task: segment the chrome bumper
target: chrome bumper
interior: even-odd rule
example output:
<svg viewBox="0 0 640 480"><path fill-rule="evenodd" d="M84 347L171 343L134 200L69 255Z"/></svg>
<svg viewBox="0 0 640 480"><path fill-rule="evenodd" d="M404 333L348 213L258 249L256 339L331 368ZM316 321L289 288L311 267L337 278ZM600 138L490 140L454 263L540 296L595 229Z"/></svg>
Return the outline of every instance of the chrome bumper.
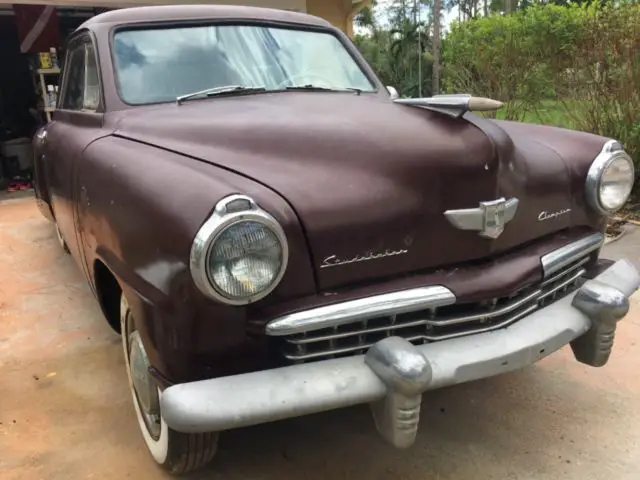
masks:
<svg viewBox="0 0 640 480"><path fill-rule="evenodd" d="M161 396L162 415L167 425L177 431L192 433L224 430L253 425L365 403L371 404L376 426L383 437L398 448L409 447L415 440L420 412L421 394L426 391L505 373L531 364L569 344L577 360L591 366L603 366L607 361L611 351L617 322L628 313L629 298L640 286L640 275L630 262L621 259L592 280L588 280L579 290L503 329L417 346L397 337L384 338L363 355L290 366L276 369L170 386Z"/></svg>

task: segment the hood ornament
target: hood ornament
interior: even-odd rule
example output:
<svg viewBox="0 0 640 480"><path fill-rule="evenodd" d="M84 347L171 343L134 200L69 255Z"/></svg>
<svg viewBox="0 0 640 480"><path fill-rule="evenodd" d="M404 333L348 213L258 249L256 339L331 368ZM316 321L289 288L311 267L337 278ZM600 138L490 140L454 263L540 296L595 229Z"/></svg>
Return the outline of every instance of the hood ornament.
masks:
<svg viewBox="0 0 640 480"><path fill-rule="evenodd" d="M502 107L503 103L493 99L481 97L477 97L467 94L443 94L430 97L420 98L403 99L397 98L393 100L395 103L423 108L445 114L458 119L468 111L496 111Z"/></svg>
<svg viewBox="0 0 640 480"><path fill-rule="evenodd" d="M479 207L475 208L452 210L445 211L444 214L448 221L455 227L462 230L472 230L477 231L480 236L485 238L494 239L498 238L504 230L506 224L514 218L518 205L519 201L516 197L508 199L502 198L491 201L480 202Z"/></svg>

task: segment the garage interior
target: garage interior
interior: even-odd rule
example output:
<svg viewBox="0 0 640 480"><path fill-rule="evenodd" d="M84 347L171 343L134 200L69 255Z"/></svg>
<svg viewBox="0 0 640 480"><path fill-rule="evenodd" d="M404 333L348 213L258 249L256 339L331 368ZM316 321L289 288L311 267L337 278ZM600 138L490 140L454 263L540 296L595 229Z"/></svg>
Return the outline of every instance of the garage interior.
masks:
<svg viewBox="0 0 640 480"><path fill-rule="evenodd" d="M0 6L0 103L0 190L9 193L31 189L32 169L31 139L37 129L51 119L55 106L62 61L65 49L64 39L85 20L105 10L104 7L83 7L43 5L14 4Z"/></svg>
<svg viewBox="0 0 640 480"><path fill-rule="evenodd" d="M138 5L181 3L169 0L160 0L153 2L142 0L111 1L107 0L50 0L44 4L33 3L29 0L19 0L11 4L0 4L0 197L9 196L15 192L32 190L32 151L31 140L38 128L53 118L65 51L65 38L86 20L102 12L112 9ZM352 34L352 17L371 0L224 0L207 2L183 2L188 3L217 3L251 5L307 12L324 18L347 33Z"/></svg>

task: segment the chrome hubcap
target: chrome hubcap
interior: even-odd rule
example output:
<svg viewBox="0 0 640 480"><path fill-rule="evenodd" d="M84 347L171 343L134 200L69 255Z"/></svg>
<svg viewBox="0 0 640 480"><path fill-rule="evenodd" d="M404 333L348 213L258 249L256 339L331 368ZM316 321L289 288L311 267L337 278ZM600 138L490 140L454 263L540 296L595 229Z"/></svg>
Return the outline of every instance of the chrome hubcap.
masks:
<svg viewBox="0 0 640 480"><path fill-rule="evenodd" d="M135 331L128 333L128 357L130 374L138 405L148 430L151 436L156 440L160 435L161 426L160 419L160 409L158 391L156 386L149 372L149 361L141 339L139 333Z"/></svg>

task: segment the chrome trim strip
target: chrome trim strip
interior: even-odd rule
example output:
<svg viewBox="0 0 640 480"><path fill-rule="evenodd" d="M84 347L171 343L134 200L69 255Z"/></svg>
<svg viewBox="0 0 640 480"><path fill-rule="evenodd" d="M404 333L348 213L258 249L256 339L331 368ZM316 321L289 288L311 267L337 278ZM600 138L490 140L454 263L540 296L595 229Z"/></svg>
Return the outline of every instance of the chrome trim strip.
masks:
<svg viewBox="0 0 640 480"><path fill-rule="evenodd" d="M432 342L464 337L475 334L488 332L505 328L538 309L539 305L536 303L498 323L487 326L482 326L462 332L438 335L421 334L402 338L410 342L417 341L432 341ZM315 352L307 354L284 354L285 359L293 361L303 361L329 357L333 355L337 355L360 351L365 351L377 342L368 342L361 345L357 345L329 350L324 350L320 352Z"/></svg>
<svg viewBox="0 0 640 480"><path fill-rule="evenodd" d="M541 262L545 278L546 278L558 272L568 265L576 261L581 257L598 249L603 245L605 238L603 233L598 232L590 235L579 240L564 246L552 252L541 257Z"/></svg>
<svg viewBox="0 0 640 480"><path fill-rule="evenodd" d="M577 280L581 277L586 273L586 269L580 269L580 270L549 291L542 294L538 299L538 301L541 301L548 297L553 295L560 290L564 288Z"/></svg>
<svg viewBox="0 0 640 480"><path fill-rule="evenodd" d="M542 290L536 290L522 298L501 308L496 310L472 314L459 317L430 320L426 322L427 324L439 327L455 325L477 321L487 318L491 318L501 316L509 313L536 299L542 294Z"/></svg>
<svg viewBox="0 0 640 480"><path fill-rule="evenodd" d="M421 338L431 341L437 341L446 340L454 338L459 338L470 335L498 330L510 325L514 323L530 313L534 312L539 308L539 304L534 304L519 312L507 318L501 322L479 328L476 328L461 332L439 335L433 335L423 334Z"/></svg>
<svg viewBox="0 0 640 480"><path fill-rule="evenodd" d="M565 276L569 273L579 269L585 264L589 261L590 257L585 257L568 268L564 269L560 272L547 279L542 282L541 287L544 287L552 283Z"/></svg>
<svg viewBox="0 0 640 480"><path fill-rule="evenodd" d="M442 286L429 286L374 296L315 308L282 316L270 321L266 326L266 334L270 336L281 336L333 327L366 319L449 305L454 304L456 300L455 295L448 289Z"/></svg>
<svg viewBox="0 0 640 480"><path fill-rule="evenodd" d="M266 325L265 334L271 336L283 336L328 328L373 318L450 305L456 303L456 296L445 286L428 286L329 305L286 315L272 320ZM567 266L603 246L605 237L603 233L597 232L540 257L545 279L542 286L547 285L557 279L554 275L560 272L563 276L585 264L586 259L574 265L567 271L562 270ZM489 312L485 315L477 314L461 319L457 318L448 323L444 320L436 323L428 320L420 320L395 327L404 328L426 324L432 324L441 326L469 321L487 316L494 316L507 313L526 302L514 306L510 305L497 312ZM531 300L542 292L534 292L527 300ZM343 338L337 331L333 338ZM375 328L368 332L359 333L374 333L379 330ZM351 336L346 331L344 337ZM384 328L379 331L390 329Z"/></svg>
<svg viewBox="0 0 640 480"><path fill-rule="evenodd" d="M409 322L394 324L390 324L385 326L368 328L360 330L345 332L337 332L333 334L319 336L315 336L287 339L287 342L296 345L309 344L322 341L326 341L358 336L382 332L396 332L408 328L412 328L422 326L429 326L438 327L454 325L485 319L489 319L507 314L522 307L526 304L536 300L544 293L540 290L536 290L522 298L499 309L465 316L439 320L423 319L419 319Z"/></svg>
<svg viewBox="0 0 640 480"><path fill-rule="evenodd" d="M430 335L428 333L405 337L409 341L416 341L420 340L437 341L460 337L472 334L496 330L506 326L541 307L541 302L548 297L556 293L574 282L587 272L582 268L548 291L537 290L519 300L500 309L491 312L463 317L466 322L485 318L490 319L510 313L523 307L528 303L536 302L497 323L450 334ZM454 322L448 323L436 320L421 320L345 332L340 332L319 336L302 336L298 338L288 338L287 343L294 345L309 345L315 343L341 339L383 332L389 332L393 335L401 335L401 331L408 328L413 328L425 325L435 327L445 326L459 323L460 318L454 318ZM366 349L376 342L371 342L337 349L325 350L308 354L284 354L285 358L296 361L305 360ZM575 271L576 267L572 266L570 269L564 270L560 276L553 277L556 281L562 276ZM585 262L579 262L578 267Z"/></svg>
<svg viewBox="0 0 640 480"><path fill-rule="evenodd" d="M284 351L283 356L290 361L299 362L328 358L338 355L353 353L362 353L376 342L372 339L365 341L366 336L375 333L386 333L386 336L399 336L410 342L433 342L463 337L470 335L502 329L508 326L540 308L544 308L544 300L549 297L555 298L557 292L571 288L571 284L577 287L576 283L585 272L585 268L580 268L588 257L568 267L547 281L560 282L556 285L547 284L550 288L537 290L515 300L499 309L478 314L464 316L468 323L480 320L489 320L495 323L486 324L482 323L472 325L463 331L440 333L433 330L448 325L437 319L421 319L408 322L396 323L394 315L391 324L379 327L367 328L366 321L362 322L362 329L345 332L334 332L320 336L316 336L304 334L297 337L290 337L286 339L287 343L295 347L295 351ZM306 346L312 346L316 343L329 341L328 347L318 351L306 352ZM358 338L358 344L336 346L335 340L354 338ZM404 334L408 329L425 326L424 331L408 335ZM454 321L448 323L459 324L459 318L449 318Z"/></svg>

